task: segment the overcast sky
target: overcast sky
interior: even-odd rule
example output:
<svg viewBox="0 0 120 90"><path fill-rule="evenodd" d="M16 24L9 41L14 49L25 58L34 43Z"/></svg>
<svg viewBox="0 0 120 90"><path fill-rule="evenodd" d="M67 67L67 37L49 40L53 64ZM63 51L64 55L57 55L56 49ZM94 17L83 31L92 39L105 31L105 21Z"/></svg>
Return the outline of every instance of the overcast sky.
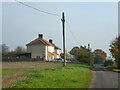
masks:
<svg viewBox="0 0 120 90"><path fill-rule="evenodd" d="M24 2L27 4L37 8L41 10L61 15L64 10L65 14L65 17L70 26L71 30L71 32L69 29L66 23L66 48L68 51L74 47L75 46L82 45L86 45L89 43L91 46L92 50L98 49L102 49L103 50L107 53L109 53L109 47L110 43L118 34L118 6L116 1L116 3L110 2L112 3L106 2L96 2L98 3L92 2L77 2L75 3L71 2L66 2L62 3L56 2L45 3L39 2ZM12 2L10 3L3 3L2 8L2 35L3 43L4 43L9 46L11 50L12 50L18 46L21 46L26 47L25 45L31 41L37 38L39 33L43 34L45 39L47 40L52 39L55 44L61 48L63 48L62 45L62 28L61 17L59 17L43 13L30 8L23 5L17 2Z"/></svg>

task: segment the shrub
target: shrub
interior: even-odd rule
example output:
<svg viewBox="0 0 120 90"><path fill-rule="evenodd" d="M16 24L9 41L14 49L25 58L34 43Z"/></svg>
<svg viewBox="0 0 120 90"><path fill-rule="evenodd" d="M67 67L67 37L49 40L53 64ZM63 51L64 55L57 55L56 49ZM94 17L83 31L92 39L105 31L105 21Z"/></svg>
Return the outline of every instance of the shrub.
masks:
<svg viewBox="0 0 120 90"><path fill-rule="evenodd" d="M112 66L107 66L107 69L112 70L116 68Z"/></svg>
<svg viewBox="0 0 120 90"><path fill-rule="evenodd" d="M107 60L104 62L104 66L110 66L114 64L115 63L111 60Z"/></svg>

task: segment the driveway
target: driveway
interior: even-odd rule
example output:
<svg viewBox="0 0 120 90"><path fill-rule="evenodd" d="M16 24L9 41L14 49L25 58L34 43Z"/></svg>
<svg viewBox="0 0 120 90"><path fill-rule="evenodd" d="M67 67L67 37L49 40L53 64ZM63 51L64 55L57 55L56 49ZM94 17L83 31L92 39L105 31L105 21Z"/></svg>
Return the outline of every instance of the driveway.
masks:
<svg viewBox="0 0 120 90"><path fill-rule="evenodd" d="M118 79L120 80L120 75L119 78L118 77L118 73L110 71L109 71L104 67L99 65L95 65L95 70L93 72L93 78L89 88L118 88Z"/></svg>

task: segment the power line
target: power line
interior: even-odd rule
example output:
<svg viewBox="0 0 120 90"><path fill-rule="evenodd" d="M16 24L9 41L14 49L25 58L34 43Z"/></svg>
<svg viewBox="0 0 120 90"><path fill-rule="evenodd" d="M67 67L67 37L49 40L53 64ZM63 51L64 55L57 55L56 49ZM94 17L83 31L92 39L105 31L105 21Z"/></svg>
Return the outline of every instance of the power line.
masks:
<svg viewBox="0 0 120 90"><path fill-rule="evenodd" d="M76 37L72 31L69 24L67 20L66 19L66 23L68 27L70 32L73 36L76 42L80 45L80 44Z"/></svg>
<svg viewBox="0 0 120 90"><path fill-rule="evenodd" d="M24 3L17 0L14 0L21 4L33 9L41 12L44 13L51 15L57 16L60 17L60 15L48 12L44 11L34 7Z"/></svg>
<svg viewBox="0 0 120 90"><path fill-rule="evenodd" d="M41 12L44 13L51 15L53 15L59 17L60 17L60 15L52 13L45 11L39 9L29 5L24 3L17 0L14 0L21 4L28 7ZM68 22L67 20L66 23L70 31L74 38L77 42L79 44L78 40L77 39L72 31Z"/></svg>

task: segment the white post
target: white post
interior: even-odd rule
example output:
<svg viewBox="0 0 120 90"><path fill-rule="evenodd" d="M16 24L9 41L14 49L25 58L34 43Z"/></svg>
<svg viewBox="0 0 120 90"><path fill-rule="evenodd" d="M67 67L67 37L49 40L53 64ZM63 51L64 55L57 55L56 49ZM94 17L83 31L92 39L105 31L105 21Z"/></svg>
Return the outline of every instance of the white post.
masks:
<svg viewBox="0 0 120 90"><path fill-rule="evenodd" d="M47 52L47 46L45 46L45 60L47 60L47 55L48 57Z"/></svg>

